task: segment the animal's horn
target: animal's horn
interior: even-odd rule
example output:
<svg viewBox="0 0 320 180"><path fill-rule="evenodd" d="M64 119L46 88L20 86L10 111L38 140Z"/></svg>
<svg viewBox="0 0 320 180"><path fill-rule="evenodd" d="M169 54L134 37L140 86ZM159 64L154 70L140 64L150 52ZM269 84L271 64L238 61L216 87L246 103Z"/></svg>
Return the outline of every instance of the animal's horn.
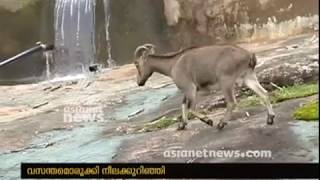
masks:
<svg viewBox="0 0 320 180"><path fill-rule="evenodd" d="M134 55L136 56L134 57L140 57L144 51L149 50L148 48L143 45L142 46L138 46L135 51Z"/></svg>
<svg viewBox="0 0 320 180"><path fill-rule="evenodd" d="M155 48L156 46L152 44L148 43L144 44L145 47L150 48Z"/></svg>
<svg viewBox="0 0 320 180"><path fill-rule="evenodd" d="M154 54L155 52L155 48L156 46L152 44L149 43L142 45L149 49L151 54Z"/></svg>

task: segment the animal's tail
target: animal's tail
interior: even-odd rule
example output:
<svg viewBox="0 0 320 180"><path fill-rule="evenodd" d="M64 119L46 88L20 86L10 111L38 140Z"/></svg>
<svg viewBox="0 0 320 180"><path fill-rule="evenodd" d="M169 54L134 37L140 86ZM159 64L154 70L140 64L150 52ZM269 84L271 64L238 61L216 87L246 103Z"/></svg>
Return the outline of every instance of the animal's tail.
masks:
<svg viewBox="0 0 320 180"><path fill-rule="evenodd" d="M257 63L257 61L256 57L254 53L252 53L250 57L249 64L249 66L253 71Z"/></svg>

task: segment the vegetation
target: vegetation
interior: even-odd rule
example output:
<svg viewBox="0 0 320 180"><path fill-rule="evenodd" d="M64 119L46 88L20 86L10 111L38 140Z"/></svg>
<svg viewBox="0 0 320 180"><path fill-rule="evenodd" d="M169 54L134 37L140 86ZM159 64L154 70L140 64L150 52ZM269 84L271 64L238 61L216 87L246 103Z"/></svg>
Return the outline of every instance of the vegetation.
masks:
<svg viewBox="0 0 320 180"><path fill-rule="evenodd" d="M318 93L319 92L318 83L314 83L316 84L303 84L286 87L280 88L272 92L270 98L272 103L276 103L291 99L300 98L310 96ZM243 107L246 107L260 105L260 98L255 95L253 95L241 100L240 99L239 105Z"/></svg>
<svg viewBox="0 0 320 180"><path fill-rule="evenodd" d="M297 109L294 113L294 115L295 119L300 120L304 120L308 121L317 120L319 119L319 104L318 99L317 101L311 102Z"/></svg>
<svg viewBox="0 0 320 180"><path fill-rule="evenodd" d="M166 128L173 124L177 122L177 119L176 118L162 117L162 118L157 121L156 121L152 123L147 124L144 128L144 131L150 131L162 129Z"/></svg>

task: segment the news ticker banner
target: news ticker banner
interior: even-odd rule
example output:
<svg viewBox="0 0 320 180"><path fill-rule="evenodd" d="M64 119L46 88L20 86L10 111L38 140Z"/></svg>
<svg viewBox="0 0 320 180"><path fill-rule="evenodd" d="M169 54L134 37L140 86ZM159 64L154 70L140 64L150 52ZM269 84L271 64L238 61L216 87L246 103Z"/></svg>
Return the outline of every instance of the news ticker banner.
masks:
<svg viewBox="0 0 320 180"><path fill-rule="evenodd" d="M190 163L188 164L166 163L89 163L21 163L21 178L83 178L136 178L148 178L146 179L155 178L318 178L319 174L318 169L320 164L285 164L263 163L259 164L253 163L229 163L225 164Z"/></svg>

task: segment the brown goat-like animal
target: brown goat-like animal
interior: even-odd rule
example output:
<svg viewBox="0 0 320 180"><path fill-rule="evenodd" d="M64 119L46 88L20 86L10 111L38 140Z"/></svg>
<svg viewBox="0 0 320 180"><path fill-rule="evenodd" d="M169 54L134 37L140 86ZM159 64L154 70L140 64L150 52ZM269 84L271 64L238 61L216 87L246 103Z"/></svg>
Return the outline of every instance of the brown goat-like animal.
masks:
<svg viewBox="0 0 320 180"><path fill-rule="evenodd" d="M200 47L194 47L183 49L175 53L171 53L166 55L155 55L155 46L151 44L138 46L134 54L134 63L138 72L137 79L137 83L139 86L143 86L151 75L155 72L171 77L178 88L183 92L184 96L182 104L182 120L179 124L178 130L184 129L187 124L188 112L198 114L194 111L196 106L197 92L202 89L206 89L215 84L219 84L224 95L227 105L227 109L224 117L219 122L217 126L218 129L222 129L227 123L226 122L231 119L232 112L236 104L236 100L234 94L234 86L236 82L240 80L257 94L263 101L268 111L267 124L272 125L275 115L266 90L261 86L257 79L254 69L256 65L256 55L240 47L231 45L216 45ZM207 123L212 125L212 121Z"/></svg>

